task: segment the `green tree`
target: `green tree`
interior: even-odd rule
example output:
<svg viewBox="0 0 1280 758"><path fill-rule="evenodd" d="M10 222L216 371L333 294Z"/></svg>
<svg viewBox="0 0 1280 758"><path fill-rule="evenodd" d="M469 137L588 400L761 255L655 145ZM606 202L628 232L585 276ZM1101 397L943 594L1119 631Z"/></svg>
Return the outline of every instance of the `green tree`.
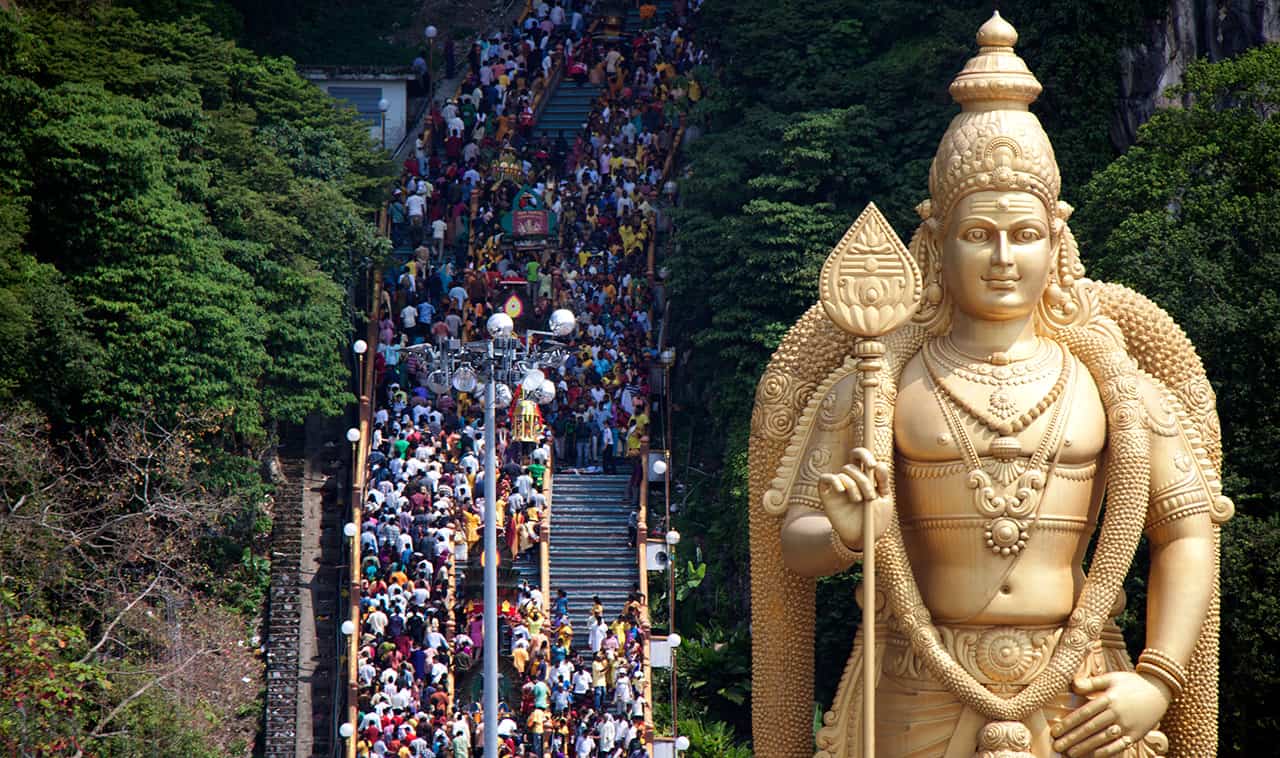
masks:
<svg viewBox="0 0 1280 758"><path fill-rule="evenodd" d="M232 413L235 432L260 440L278 420L299 421L309 412L335 413L344 403L341 350L348 341L345 289L382 250L368 219L389 167L375 152L364 128L293 71L289 61L259 58L196 27L143 23L127 10L94 10L86 21L55 14L2 15L3 34L12 50L0 69L0 108L14 116L14 129L0 146L0 186L7 189L0 209L1 241L15 285L9 303L13 335L44 331L49 353L82 370L41 376L51 398L44 407L70 419L107 419L150 401L162 408L212 409ZM17 361L0 370L0 391L28 393L36 373ZM37 313L17 288L32 283L69 291ZM84 350L68 332L83 334L92 347Z"/></svg>
<svg viewBox="0 0 1280 758"><path fill-rule="evenodd" d="M351 339L348 291L386 251L371 222L392 167L359 122L295 72L288 59L262 58L214 34L197 21L147 21L119 5L39 3L0 14L0 265L0 631L10 644L0 646L0 747L6 754L91 752L107 756L220 754L222 739L250 740L259 710L235 666L261 671L243 643L260 612L269 563L262 553L262 507L268 488L257 473L256 451L270 447L277 424L341 411L347 400L343 355ZM220 3L137 3L150 15L204 16ZM68 696L68 681L82 674L96 677ZM45 638L68 641L55 651L41 646Z"/></svg>

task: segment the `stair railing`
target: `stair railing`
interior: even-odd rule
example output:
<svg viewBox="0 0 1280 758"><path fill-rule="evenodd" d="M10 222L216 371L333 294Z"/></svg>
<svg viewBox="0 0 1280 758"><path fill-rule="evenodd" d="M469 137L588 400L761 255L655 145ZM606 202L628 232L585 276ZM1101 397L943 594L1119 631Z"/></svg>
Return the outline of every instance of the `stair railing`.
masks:
<svg viewBox="0 0 1280 758"><path fill-rule="evenodd" d="M544 491L545 503L539 526L539 555L540 585L544 605L543 612L545 617L550 618L550 546L552 509L554 480L553 476L554 460L554 445L550 445L548 453L548 460L544 477Z"/></svg>
<svg viewBox="0 0 1280 758"><path fill-rule="evenodd" d="M366 481L366 466L372 426L372 398L374 390L374 356L369 356L357 365L361 371L358 426L360 437L353 447L350 496L352 521L356 526L356 533L351 539L348 582L349 618L354 628L347 641L347 719L353 735L346 740L345 753L348 758L355 758L359 722L358 656L361 624L361 587L360 582L362 506ZM367 321L366 342L371 347L378 344L378 311L382 296L382 273L380 267L375 267L373 273L373 294ZM385 217L380 220L381 233L385 236Z"/></svg>
<svg viewBox="0 0 1280 758"><path fill-rule="evenodd" d="M653 755L654 729L652 703L652 670L651 663L652 625L649 610L649 595L647 557L647 544L648 530L647 517L648 495L648 477L647 464L649 456L649 446L647 442L642 441L637 464L641 467L638 513L636 533L636 554L640 592L644 601L641 607L642 617L641 635L643 644L644 696L647 705L644 716L644 741L648 755Z"/></svg>

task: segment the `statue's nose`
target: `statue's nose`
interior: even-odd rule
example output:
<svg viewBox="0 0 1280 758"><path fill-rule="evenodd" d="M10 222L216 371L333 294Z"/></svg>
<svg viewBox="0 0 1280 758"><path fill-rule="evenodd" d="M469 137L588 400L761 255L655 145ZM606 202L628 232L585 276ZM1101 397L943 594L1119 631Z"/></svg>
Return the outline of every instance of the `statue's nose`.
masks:
<svg viewBox="0 0 1280 758"><path fill-rule="evenodd" d="M1014 262L1007 232L1002 230L997 233L991 261L994 266L1011 266Z"/></svg>

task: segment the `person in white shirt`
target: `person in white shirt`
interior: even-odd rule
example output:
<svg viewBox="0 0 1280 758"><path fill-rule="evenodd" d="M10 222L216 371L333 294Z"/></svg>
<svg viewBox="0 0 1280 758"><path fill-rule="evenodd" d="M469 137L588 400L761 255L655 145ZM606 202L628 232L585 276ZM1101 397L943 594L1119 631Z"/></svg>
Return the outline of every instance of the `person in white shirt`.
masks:
<svg viewBox="0 0 1280 758"><path fill-rule="evenodd" d="M611 713L606 713L603 719L598 726L599 738L600 736L599 745L602 753L608 753L614 749L617 733L617 725Z"/></svg>
<svg viewBox="0 0 1280 758"><path fill-rule="evenodd" d="M408 197L405 202L406 209L411 220L416 216L420 224L425 211L426 198L423 193L416 192Z"/></svg>
<svg viewBox="0 0 1280 758"><path fill-rule="evenodd" d="M517 729L517 723L508 715L499 721L496 731L497 735L501 738L513 736Z"/></svg>
<svg viewBox="0 0 1280 758"><path fill-rule="evenodd" d="M387 616L380 608L376 608L369 616L366 621L369 628L375 635L382 635L389 621Z"/></svg>
<svg viewBox="0 0 1280 758"><path fill-rule="evenodd" d="M433 239L437 249L437 254L443 255L443 248L447 227L447 223L442 219L437 219L431 223Z"/></svg>
<svg viewBox="0 0 1280 758"><path fill-rule="evenodd" d="M534 483L532 478L528 473L523 473L516 479L515 486L524 499L527 500L532 496L534 488Z"/></svg>

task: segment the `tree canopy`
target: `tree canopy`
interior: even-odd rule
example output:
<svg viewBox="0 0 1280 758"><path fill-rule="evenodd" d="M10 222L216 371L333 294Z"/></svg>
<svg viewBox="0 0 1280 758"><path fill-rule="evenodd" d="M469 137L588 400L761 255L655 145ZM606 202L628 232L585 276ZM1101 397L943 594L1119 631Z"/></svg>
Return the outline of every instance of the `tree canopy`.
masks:
<svg viewBox="0 0 1280 758"><path fill-rule="evenodd" d="M257 474L256 453L273 449L276 427L314 414L339 415L351 399L343 357L352 337L349 293L384 250L372 222L391 168L362 123L297 74L291 60L257 56L192 21L144 21L132 10L94 4L69 15L52 4L0 12L0 287L0 601L0 747L6 754L211 755L248 752L259 719L261 666L248 642L264 600L268 487Z"/></svg>
<svg viewBox="0 0 1280 758"><path fill-rule="evenodd" d="M309 412L338 413L345 400L340 350L346 342L345 290L359 265L377 252L370 213L386 173L362 126L295 73L289 60L261 58L196 27L142 22L130 11L101 9L82 20L51 13L0 14L0 108L9 124L0 142L0 283L8 284L0 295L10 359L0 366L0 393L41 398L45 409L63 421L97 420L128 413L148 401L160 407L226 411L235 432L259 438L277 421L299 421Z"/></svg>

